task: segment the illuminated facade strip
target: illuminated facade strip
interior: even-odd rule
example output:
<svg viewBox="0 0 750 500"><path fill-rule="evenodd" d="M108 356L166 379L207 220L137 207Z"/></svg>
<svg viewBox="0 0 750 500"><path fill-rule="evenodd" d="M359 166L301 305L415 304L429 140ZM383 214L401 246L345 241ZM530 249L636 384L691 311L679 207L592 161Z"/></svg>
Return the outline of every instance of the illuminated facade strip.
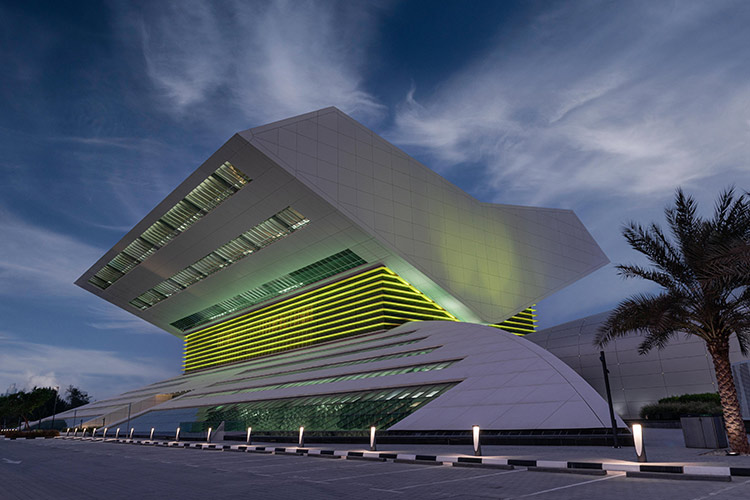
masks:
<svg viewBox="0 0 750 500"><path fill-rule="evenodd" d="M524 335L536 332L536 323L537 321L534 307L533 306L520 312L501 323L497 324L489 325L490 326L496 327L517 335Z"/></svg>
<svg viewBox="0 0 750 500"><path fill-rule="evenodd" d="M365 332L391 328L409 321L432 320L457 321L455 317L406 282L387 267L381 266L302 294L186 336L184 368L186 372L241 360Z"/></svg>
<svg viewBox="0 0 750 500"><path fill-rule="evenodd" d="M251 181L247 176L227 161L190 192L185 198L181 200L108 263L94 274L87 282L104 290L145 260L152 254L172 240Z"/></svg>
<svg viewBox="0 0 750 500"><path fill-rule="evenodd" d="M142 310L146 309L185 289L212 274L228 267L247 256L264 248L284 238L293 232L307 225L310 221L290 206L223 245L204 257L130 301L130 305Z"/></svg>
<svg viewBox="0 0 750 500"><path fill-rule="evenodd" d="M389 270L389 274L384 274L380 266L337 281L331 284L297 295L291 300L286 300L238 317L234 319L187 335L195 343L209 340L213 341L221 337L243 330L251 329L265 322L274 320L279 315L285 314L290 315L302 308L314 305L324 299L329 304L335 303L343 307L352 305L352 301L378 290L378 283L383 279L390 279L391 283L401 287L401 296L403 300L421 303L429 299Z"/></svg>

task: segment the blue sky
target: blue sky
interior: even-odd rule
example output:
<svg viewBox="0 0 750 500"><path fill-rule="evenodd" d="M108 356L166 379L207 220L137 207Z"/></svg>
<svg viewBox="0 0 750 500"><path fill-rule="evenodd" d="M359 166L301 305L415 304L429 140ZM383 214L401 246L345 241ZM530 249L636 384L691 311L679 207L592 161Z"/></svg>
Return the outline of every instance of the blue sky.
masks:
<svg viewBox="0 0 750 500"><path fill-rule="evenodd" d="M179 340L73 286L72 282L236 131L335 104L482 201L574 209L614 263L638 260L619 235L623 221L662 221L662 210L679 184L709 209L716 194L731 184L750 190L750 4L741 1L623 2L443 2L425 1L341 2L283 2L0 2L0 265L0 388L76 384L99 399L179 373L182 352ZM539 304L542 328L609 308L643 285L621 281L609 266Z"/></svg>

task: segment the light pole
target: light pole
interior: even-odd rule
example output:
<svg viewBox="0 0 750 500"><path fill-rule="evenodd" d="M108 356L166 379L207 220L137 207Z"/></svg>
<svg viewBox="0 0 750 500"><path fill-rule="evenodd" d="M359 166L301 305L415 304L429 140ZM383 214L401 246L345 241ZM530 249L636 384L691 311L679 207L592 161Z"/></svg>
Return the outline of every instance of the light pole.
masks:
<svg viewBox="0 0 750 500"><path fill-rule="evenodd" d="M55 392L53 408L53 412L51 424L51 429L54 429L55 416L56 412L56 405L58 397L59 390L59 386L55 386Z"/></svg>
<svg viewBox="0 0 750 500"><path fill-rule="evenodd" d="M613 441L614 448L620 448L619 441L618 443L617 427L613 406L609 378L609 371L607 367L605 353L602 349L600 352L600 359L602 366L605 384L608 403L611 422Z"/></svg>

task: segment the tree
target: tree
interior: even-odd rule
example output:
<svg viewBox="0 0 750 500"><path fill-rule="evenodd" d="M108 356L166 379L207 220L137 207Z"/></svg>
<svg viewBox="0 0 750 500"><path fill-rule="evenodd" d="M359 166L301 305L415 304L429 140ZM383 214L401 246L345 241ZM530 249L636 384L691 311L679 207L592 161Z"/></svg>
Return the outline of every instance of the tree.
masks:
<svg viewBox="0 0 750 500"><path fill-rule="evenodd" d="M674 205L665 209L666 220L670 231L668 236L657 223L644 227L631 221L622 232L631 247L646 256L651 265L645 267L637 265L617 265L618 273L625 278L641 278L655 283L661 287L660 293L634 295L619 304L598 331L595 341L601 347L615 338L636 333L644 337L638 352L643 355L653 348L661 349L680 334L695 335L703 340L713 360L731 450L750 455L750 449L729 361L729 341L732 336L736 337L743 355L747 355L750 344L750 265L750 194L736 195L733 187L718 196L712 218L706 219L697 215L697 202L680 189L676 192Z"/></svg>
<svg viewBox="0 0 750 500"><path fill-rule="evenodd" d="M70 384L66 390L67 400L67 409L71 409L79 407L89 403L90 399L89 395L85 392L71 385Z"/></svg>

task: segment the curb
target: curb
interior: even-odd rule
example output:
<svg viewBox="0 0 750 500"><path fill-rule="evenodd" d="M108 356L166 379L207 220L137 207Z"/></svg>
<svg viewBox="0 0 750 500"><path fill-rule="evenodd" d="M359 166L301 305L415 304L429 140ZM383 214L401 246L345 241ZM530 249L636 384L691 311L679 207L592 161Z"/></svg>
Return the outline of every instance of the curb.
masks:
<svg viewBox="0 0 750 500"><path fill-rule="evenodd" d="M6 440L10 441L21 440L42 439L55 439L60 437L58 436L50 436L46 437L42 436L26 437L20 437L16 438L16 437L9 438L4 436L0 436L0 440Z"/></svg>
<svg viewBox="0 0 750 500"><path fill-rule="evenodd" d="M202 449L207 450L304 456L323 456L329 458L337 457L355 460L364 460L379 461L392 460L401 463L497 468L524 467L539 471L590 474L600 474L610 472L636 473L631 476L665 479L682 479L731 480L731 477L750 477L750 467L707 466L697 465L669 465L641 464L633 462L597 462L559 461L451 455L445 456L380 452L374 451L355 451L311 448L219 444L131 439L109 439L105 442L145 445ZM91 441L102 441L101 438L61 437L56 439L69 439Z"/></svg>

